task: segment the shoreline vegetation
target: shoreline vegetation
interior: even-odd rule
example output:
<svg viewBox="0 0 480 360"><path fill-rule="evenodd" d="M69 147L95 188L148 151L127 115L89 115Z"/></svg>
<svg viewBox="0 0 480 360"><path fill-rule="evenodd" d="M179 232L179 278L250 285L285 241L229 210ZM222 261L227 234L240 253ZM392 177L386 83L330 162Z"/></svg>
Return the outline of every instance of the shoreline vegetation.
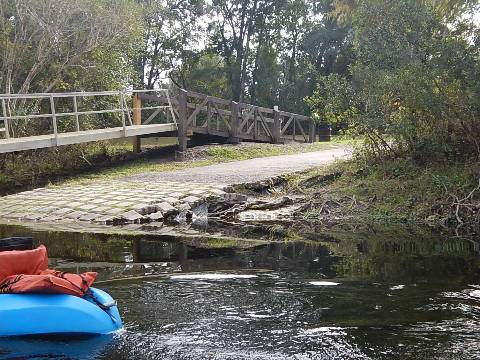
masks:
<svg viewBox="0 0 480 360"><path fill-rule="evenodd" d="M309 222L333 223L350 222L408 223L443 228L456 235L468 236L478 234L480 229L479 215L480 203L480 189L478 178L480 167L479 163L439 164L419 164L407 159L395 159L387 160L380 164L372 164L355 157L354 159L338 162L324 168L316 169L294 176L287 180L287 192L298 193L304 196L303 205L295 214L300 221Z"/></svg>

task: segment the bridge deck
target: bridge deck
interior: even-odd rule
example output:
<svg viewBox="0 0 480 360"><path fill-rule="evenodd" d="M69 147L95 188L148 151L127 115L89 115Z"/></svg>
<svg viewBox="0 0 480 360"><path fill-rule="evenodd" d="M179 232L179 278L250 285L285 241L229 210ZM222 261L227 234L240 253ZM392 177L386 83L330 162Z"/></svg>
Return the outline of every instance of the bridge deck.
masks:
<svg viewBox="0 0 480 360"><path fill-rule="evenodd" d="M5 153L9 152L35 149L74 144L96 141L138 136L150 134L175 131L177 126L173 123L167 124L131 125L124 128L120 127L101 129L64 133L58 133L57 137L53 134L18 138L0 139L0 153Z"/></svg>

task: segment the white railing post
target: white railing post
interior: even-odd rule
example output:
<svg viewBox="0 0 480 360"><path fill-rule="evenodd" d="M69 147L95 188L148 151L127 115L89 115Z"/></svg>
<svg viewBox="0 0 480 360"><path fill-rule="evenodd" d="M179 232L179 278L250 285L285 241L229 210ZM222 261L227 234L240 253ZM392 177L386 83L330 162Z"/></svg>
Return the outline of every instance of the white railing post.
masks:
<svg viewBox="0 0 480 360"><path fill-rule="evenodd" d="M124 99L124 95L122 91L120 91L120 101L121 109L122 125L125 138L126 136L126 123L125 114Z"/></svg>
<svg viewBox="0 0 480 360"><path fill-rule="evenodd" d="M7 118L7 111L6 106L5 99L2 99L2 107L3 111L4 119L5 135L8 140L10 137L9 125L9 121Z"/></svg>
<svg viewBox="0 0 480 360"><path fill-rule="evenodd" d="M51 111L53 127L55 140L55 146L59 145L58 144L58 132L56 115L54 101L53 93L52 95L51 93L50 98Z"/></svg>
<svg viewBox="0 0 480 360"><path fill-rule="evenodd" d="M75 94L73 97L74 109L76 125L76 130L77 132L80 131L79 120L78 110L77 101L77 97Z"/></svg>

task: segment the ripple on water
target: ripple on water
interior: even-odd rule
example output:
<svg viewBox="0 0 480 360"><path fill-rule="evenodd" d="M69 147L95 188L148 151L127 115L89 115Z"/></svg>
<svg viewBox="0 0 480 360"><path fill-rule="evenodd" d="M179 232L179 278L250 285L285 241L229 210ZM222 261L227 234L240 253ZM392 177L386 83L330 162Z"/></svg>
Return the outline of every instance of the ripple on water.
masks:
<svg viewBox="0 0 480 360"><path fill-rule="evenodd" d="M250 359L281 360L356 359L421 359L440 358L474 359L480 350L480 312L475 308L478 304L477 289L458 289L446 284L424 284L415 287L405 282L404 290L395 292L395 296L388 297L392 285L350 281L340 282L320 280L285 273L217 273L177 274L163 280L131 281L127 284L113 283L106 289L118 300L127 331L100 345L88 341L78 344L79 351L87 352L89 348L96 349L91 358L105 360L128 359L167 360L202 359L225 360ZM89 359L76 352L74 344L53 343L47 344L29 343L36 347L36 354L45 354L58 359ZM9 345L0 341L0 355L21 358L26 347L17 343Z"/></svg>
<svg viewBox="0 0 480 360"><path fill-rule="evenodd" d="M219 280L240 279L249 279L257 277L257 275L235 274L213 273L208 273L206 274L190 274L174 275L170 276L170 279L175 280Z"/></svg>
<svg viewBox="0 0 480 360"><path fill-rule="evenodd" d="M340 284L341 283L329 281L310 281L309 284L316 286L336 286Z"/></svg>

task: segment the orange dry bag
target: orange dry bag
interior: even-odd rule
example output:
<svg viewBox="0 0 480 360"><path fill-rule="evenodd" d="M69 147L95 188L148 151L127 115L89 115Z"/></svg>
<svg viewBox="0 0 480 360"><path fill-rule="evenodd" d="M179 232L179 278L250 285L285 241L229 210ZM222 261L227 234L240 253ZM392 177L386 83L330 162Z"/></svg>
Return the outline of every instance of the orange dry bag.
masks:
<svg viewBox="0 0 480 360"><path fill-rule="evenodd" d="M61 293L83 297L88 291L97 276L97 272L89 272L81 274L72 274L48 269L48 256L45 246L41 245L36 249L23 251L14 251L0 252L0 293Z"/></svg>
<svg viewBox="0 0 480 360"><path fill-rule="evenodd" d="M19 274L24 274L33 275L45 270L48 268L48 258L46 249L44 245L40 245L39 247L33 250L18 251L16 250L0 252L0 283L8 276Z"/></svg>

